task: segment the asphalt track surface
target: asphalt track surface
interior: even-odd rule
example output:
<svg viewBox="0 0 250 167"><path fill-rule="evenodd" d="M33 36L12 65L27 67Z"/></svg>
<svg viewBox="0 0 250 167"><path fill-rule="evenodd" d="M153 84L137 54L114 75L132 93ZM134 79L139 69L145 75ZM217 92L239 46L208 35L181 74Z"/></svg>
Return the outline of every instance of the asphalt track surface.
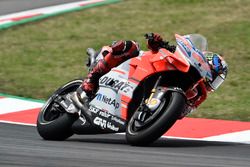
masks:
<svg viewBox="0 0 250 167"><path fill-rule="evenodd" d="M163 138L148 147L132 147L127 144L124 135L103 135L81 136L75 135L65 141L45 141L36 133L36 127L10 124L0 123L0 167L35 167L51 167L79 167L117 167L130 166L136 167L140 166L147 167L161 167L159 166L170 167L250 167L250 145L239 144L235 143L209 142L203 141L173 139L169 139ZM3 15L32 9L61 4L65 2L74 2L79 0L0 0L0 15Z"/></svg>
<svg viewBox="0 0 250 167"><path fill-rule="evenodd" d="M210 167L249 167L250 163L250 145L239 144L235 143L210 142L190 140L172 139L163 138L157 141L153 144L147 147L134 147L127 144L124 135L114 135L110 134L106 135L91 135L86 136L75 135L65 141L45 141L37 134L36 127L10 124L0 123L0 166L7 167L28 167L32 166L41 167L48 167L52 166L69 167L120 167L126 166L137 167L141 166L146 167Z"/></svg>
<svg viewBox="0 0 250 167"><path fill-rule="evenodd" d="M4 15L14 13L23 11L28 10L45 7L50 6L58 5L66 3L81 1L82 0L0 0L0 15Z"/></svg>

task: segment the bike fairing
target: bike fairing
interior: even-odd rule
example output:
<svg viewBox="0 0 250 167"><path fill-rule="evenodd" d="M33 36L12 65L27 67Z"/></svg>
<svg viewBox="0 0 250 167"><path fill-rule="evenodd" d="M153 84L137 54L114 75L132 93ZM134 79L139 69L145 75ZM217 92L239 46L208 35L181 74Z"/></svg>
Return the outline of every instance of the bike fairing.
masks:
<svg viewBox="0 0 250 167"><path fill-rule="evenodd" d="M171 66L171 67L160 69L152 69L154 61L157 61L158 56L148 56L147 52L141 52L140 56L128 60L117 67L112 69L110 72L100 78L99 83L100 88L96 94L96 97L90 102L90 106L94 106L102 110L109 112L111 115L121 117L124 123L127 119L127 112L129 112L127 106L133 98L133 93L139 84L140 80L142 80L153 73L168 70L177 70ZM199 71L202 77L211 77L211 72L205 58L201 52L196 48L190 40L189 35L182 37L176 34L177 48L176 50L177 54L182 55L182 60L186 61L187 67L189 67L185 69L185 73L191 65L195 66ZM159 49L160 59L167 58L170 53ZM146 65L151 68L143 68L137 63L140 62L145 61L146 59L148 63ZM135 76L136 70L132 68L136 66L136 68L140 68L139 72L140 76ZM128 88L125 92L123 88ZM178 53L181 49L181 54ZM102 96L105 99L101 99ZM122 105L116 105L120 103ZM145 66L145 62L143 65ZM126 69L123 68L126 67Z"/></svg>

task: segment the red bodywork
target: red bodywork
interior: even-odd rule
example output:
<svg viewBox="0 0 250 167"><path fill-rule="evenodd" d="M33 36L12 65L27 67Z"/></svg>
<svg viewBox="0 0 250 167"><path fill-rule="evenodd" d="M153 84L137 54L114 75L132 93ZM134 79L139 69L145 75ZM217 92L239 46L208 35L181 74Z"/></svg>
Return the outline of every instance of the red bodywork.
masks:
<svg viewBox="0 0 250 167"><path fill-rule="evenodd" d="M180 55L179 56L177 52L173 53L172 53L164 48L160 48L158 52L149 51L145 51L142 56L131 59L130 65L129 76L129 81L134 83L138 85L141 81L150 76L156 73L167 71L177 70L182 72L185 73L189 71L190 65L188 61L184 57ZM188 90L186 91L186 95L188 100L193 101L192 107L196 108L199 105L206 99L207 95L207 91L203 79L201 79L192 87ZM122 118L127 119L127 108L122 108ZM127 103L128 104L131 100L132 99L128 97L123 95L122 97L122 101ZM198 87L201 89L202 95L198 95L196 87Z"/></svg>
<svg viewBox="0 0 250 167"><path fill-rule="evenodd" d="M139 57L132 59L130 65L131 65L129 77L135 80L141 81L142 80L148 76L153 74L154 73L172 70L178 70L182 72L188 72L190 66L188 62L183 57L177 56L165 49L163 48L158 51L159 52L146 51L142 57Z"/></svg>

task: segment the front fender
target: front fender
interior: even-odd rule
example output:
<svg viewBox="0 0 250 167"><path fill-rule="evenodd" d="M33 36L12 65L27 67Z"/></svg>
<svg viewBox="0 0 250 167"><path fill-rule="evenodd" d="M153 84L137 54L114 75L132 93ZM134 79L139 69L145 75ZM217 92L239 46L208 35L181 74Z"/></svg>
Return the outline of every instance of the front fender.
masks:
<svg viewBox="0 0 250 167"><path fill-rule="evenodd" d="M160 99L161 99L168 93L173 92L177 92L181 94L185 97L186 97L185 94L185 93L181 88L175 87L166 87L158 86L156 89L155 93L154 94L153 98Z"/></svg>

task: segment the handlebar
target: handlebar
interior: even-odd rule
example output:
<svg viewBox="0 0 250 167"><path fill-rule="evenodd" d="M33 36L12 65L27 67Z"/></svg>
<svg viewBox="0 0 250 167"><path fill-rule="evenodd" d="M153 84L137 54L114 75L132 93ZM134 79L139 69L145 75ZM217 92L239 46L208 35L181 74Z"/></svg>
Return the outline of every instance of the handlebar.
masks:
<svg viewBox="0 0 250 167"><path fill-rule="evenodd" d="M170 46L168 41L163 41L165 40L159 42L159 47L161 48L165 48L171 52L175 52L176 46L172 45L171 44ZM146 33L144 36L149 42L154 43L155 42L154 39L154 34L152 33Z"/></svg>

